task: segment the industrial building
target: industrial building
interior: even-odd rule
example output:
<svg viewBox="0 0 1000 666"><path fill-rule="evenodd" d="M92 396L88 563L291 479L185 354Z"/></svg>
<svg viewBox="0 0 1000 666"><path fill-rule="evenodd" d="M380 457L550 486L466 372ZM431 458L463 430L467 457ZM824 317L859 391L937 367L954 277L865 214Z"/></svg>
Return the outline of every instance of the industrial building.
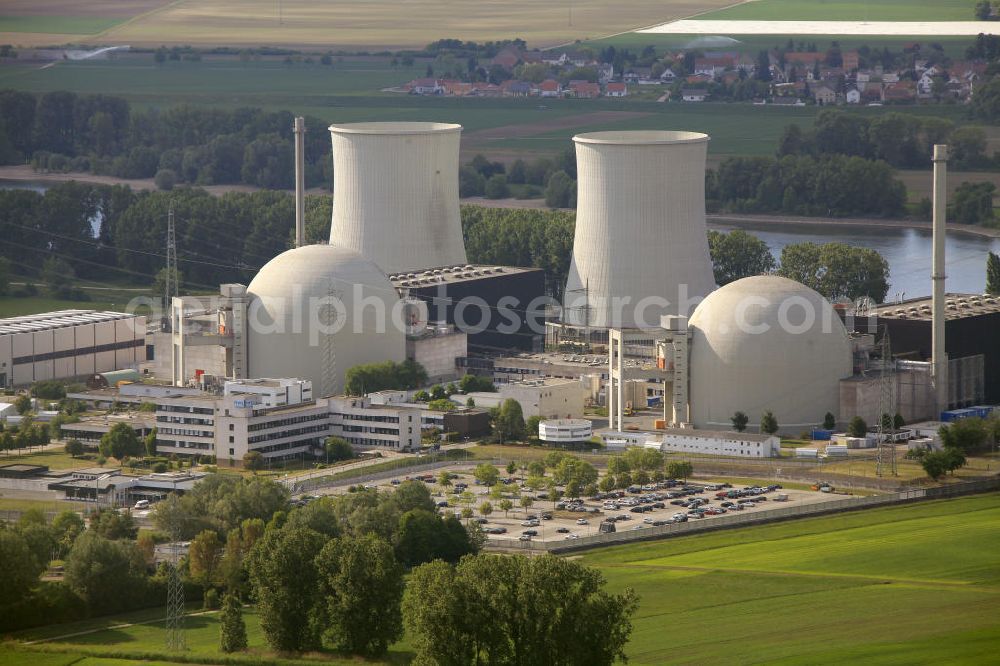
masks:
<svg viewBox="0 0 1000 666"><path fill-rule="evenodd" d="M498 384L496 392L473 392L463 395L455 394L451 400L462 405L469 398L473 399L477 407L488 408L498 407L508 399L513 399L520 404L524 419L534 416L546 419L582 418L587 391L583 383L577 380L560 379L548 377L544 378Z"/></svg>
<svg viewBox="0 0 1000 666"><path fill-rule="evenodd" d="M658 448L664 452L701 454L751 458L768 458L780 456L780 437L773 435L727 431L716 431L704 429L667 429L662 431L662 441Z"/></svg>
<svg viewBox="0 0 1000 666"><path fill-rule="evenodd" d="M944 314L945 350L948 362L947 408L956 408L988 403L1000 403L1000 297L984 295L949 293L944 299ZM885 326L890 338L893 358L926 363L932 356L932 298L918 298L876 306L868 317L854 317L855 330L872 334L879 326Z"/></svg>
<svg viewBox="0 0 1000 666"><path fill-rule="evenodd" d="M385 449L407 452L417 451L421 446L422 439L421 414L422 410L415 407L379 405L373 404L366 398L329 398L330 424L330 435L343 438L356 448L363 450L376 449Z"/></svg>
<svg viewBox="0 0 1000 666"><path fill-rule="evenodd" d="M545 333L545 274L541 269L497 266L473 265L463 263L411 272L390 274L389 279L402 295L423 300L427 305L429 319L455 326L468 335L468 347L481 350L515 350L538 351L543 348Z"/></svg>
<svg viewBox="0 0 1000 666"><path fill-rule="evenodd" d="M550 419L540 421L537 436L542 442L553 444L563 444L583 442L590 440L593 435L593 423L587 419Z"/></svg>
<svg viewBox="0 0 1000 666"><path fill-rule="evenodd" d="M81 378L104 372L138 367L146 358L146 317L123 313L88 310L65 310L54 312L0 319L0 387L7 388L22 386L44 380Z"/></svg>

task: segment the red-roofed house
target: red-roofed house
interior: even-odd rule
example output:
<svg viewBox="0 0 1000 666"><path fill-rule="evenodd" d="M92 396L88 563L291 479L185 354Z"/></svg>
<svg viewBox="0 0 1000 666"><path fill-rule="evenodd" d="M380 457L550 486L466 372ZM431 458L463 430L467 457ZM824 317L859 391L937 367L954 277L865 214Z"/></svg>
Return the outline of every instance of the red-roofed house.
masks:
<svg viewBox="0 0 1000 666"><path fill-rule="evenodd" d="M608 97L623 97L627 96L627 85L622 82L610 82L606 84L605 91L605 95Z"/></svg>
<svg viewBox="0 0 1000 666"><path fill-rule="evenodd" d="M551 79L547 79L538 84L537 88L539 92L537 93L542 97L559 97L562 93L562 86L558 81Z"/></svg>
<svg viewBox="0 0 1000 666"><path fill-rule="evenodd" d="M596 98L600 96L601 92L599 84L585 81L570 81L569 88L577 98Z"/></svg>

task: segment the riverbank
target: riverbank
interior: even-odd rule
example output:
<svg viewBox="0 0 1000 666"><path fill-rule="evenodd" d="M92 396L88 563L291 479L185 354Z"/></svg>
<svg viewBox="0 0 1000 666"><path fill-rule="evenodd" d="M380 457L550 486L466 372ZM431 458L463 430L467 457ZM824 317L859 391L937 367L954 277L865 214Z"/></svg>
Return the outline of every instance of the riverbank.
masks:
<svg viewBox="0 0 1000 666"><path fill-rule="evenodd" d="M842 218L736 214L710 214L705 217L709 227L740 226L765 226L807 228L832 226L866 228L909 229L931 232L931 222L908 219ZM54 173L41 173L26 165L9 166L0 166L0 181L52 184L74 180L82 182L106 185L127 185L136 190L157 190L153 179L125 179L82 172ZM471 197L460 200L464 204L501 208L546 209L544 199L487 199L483 197ZM947 231L992 239L1000 238L1000 228L993 228L953 223L948 223ZM262 189L252 186L235 184L200 186L217 197L230 192L252 192ZM330 196L330 191L322 188L310 188L306 194Z"/></svg>

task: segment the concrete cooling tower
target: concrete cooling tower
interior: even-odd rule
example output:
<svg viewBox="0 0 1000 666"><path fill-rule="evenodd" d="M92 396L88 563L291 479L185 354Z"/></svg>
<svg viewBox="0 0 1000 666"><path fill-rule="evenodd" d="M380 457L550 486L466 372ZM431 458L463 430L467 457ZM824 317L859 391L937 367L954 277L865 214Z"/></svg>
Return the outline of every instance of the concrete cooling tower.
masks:
<svg viewBox="0 0 1000 666"><path fill-rule="evenodd" d="M373 262L387 274L467 263L461 226L458 199L458 182L460 125L424 122L374 122L330 125L334 166L333 212L330 242L355 251Z"/></svg>
<svg viewBox="0 0 1000 666"><path fill-rule="evenodd" d="M671 131L591 132L575 136L578 179L577 214L573 252L564 301L564 319L568 324L594 327L649 328L656 327L662 314L688 315L691 308L715 287L706 234L704 181L708 136L700 133ZM678 305L686 299L696 299L692 305Z"/></svg>

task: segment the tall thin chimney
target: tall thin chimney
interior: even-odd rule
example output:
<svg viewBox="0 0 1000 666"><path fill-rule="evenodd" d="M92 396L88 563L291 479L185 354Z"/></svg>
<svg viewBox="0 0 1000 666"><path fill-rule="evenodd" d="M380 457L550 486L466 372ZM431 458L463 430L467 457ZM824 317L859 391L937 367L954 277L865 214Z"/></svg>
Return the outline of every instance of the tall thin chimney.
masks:
<svg viewBox="0 0 1000 666"><path fill-rule="evenodd" d="M293 130L295 137L295 247L300 247L305 244L304 239L304 135L306 130L303 117L296 117L294 121Z"/></svg>
<svg viewBox="0 0 1000 666"><path fill-rule="evenodd" d="M945 234L947 191L947 170L948 146L940 144L933 147L933 223L932 298L933 319L932 326L932 356L935 397L938 412L948 409L948 362L945 343L945 285Z"/></svg>

